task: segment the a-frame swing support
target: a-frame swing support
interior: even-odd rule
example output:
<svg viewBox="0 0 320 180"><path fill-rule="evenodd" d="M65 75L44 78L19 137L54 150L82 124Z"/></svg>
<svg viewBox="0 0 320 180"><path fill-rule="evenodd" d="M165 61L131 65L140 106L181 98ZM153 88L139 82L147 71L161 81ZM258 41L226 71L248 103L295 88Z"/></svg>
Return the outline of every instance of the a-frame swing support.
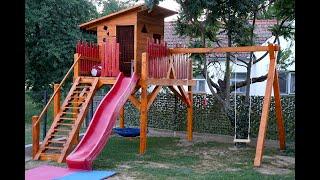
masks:
<svg viewBox="0 0 320 180"><path fill-rule="evenodd" d="M266 85L265 94L263 103L262 114L261 116L259 130L257 142L256 151L254 162L254 166L259 167L261 164L264 148L265 138L266 134L268 119L270 107L271 99L272 88L273 88L275 104L276 117L278 130L278 134L280 149L283 150L285 149L285 132L282 113L282 109L280 96L280 92L278 76L278 72L276 68L276 63L277 65L275 51L277 51L279 47L271 44L267 46L269 47L268 48L270 60L268 73Z"/></svg>

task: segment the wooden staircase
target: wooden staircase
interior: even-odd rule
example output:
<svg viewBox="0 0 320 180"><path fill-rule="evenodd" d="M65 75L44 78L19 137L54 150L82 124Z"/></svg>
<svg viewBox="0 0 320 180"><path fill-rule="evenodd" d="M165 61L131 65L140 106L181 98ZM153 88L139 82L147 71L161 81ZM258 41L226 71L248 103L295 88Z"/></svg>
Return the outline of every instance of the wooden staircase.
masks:
<svg viewBox="0 0 320 180"><path fill-rule="evenodd" d="M34 158L36 160L51 160L59 162L59 163L64 162L66 157L71 151L74 147L76 139L82 123L87 113L89 103L93 97L98 83L99 78L95 77L88 79L87 77L85 81L78 77L75 81L61 107L59 112L56 116L44 140Z"/></svg>

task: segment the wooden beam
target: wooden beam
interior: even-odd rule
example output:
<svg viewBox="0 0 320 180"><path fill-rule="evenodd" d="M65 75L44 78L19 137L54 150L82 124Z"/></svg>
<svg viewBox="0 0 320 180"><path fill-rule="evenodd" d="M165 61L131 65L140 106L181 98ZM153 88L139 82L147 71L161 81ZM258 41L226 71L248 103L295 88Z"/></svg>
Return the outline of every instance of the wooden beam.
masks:
<svg viewBox="0 0 320 180"><path fill-rule="evenodd" d="M192 86L188 86L188 94L190 101L191 106L189 107L187 107L187 139L188 141L192 141L193 137L193 99ZM188 63L189 68L188 79L192 79L193 78L192 61L189 61L189 65Z"/></svg>
<svg viewBox="0 0 320 180"><path fill-rule="evenodd" d="M178 88L180 92L180 93L185 100L185 102L187 106L188 107L192 106L189 98L187 94L182 86L178 86Z"/></svg>
<svg viewBox="0 0 320 180"><path fill-rule="evenodd" d="M138 99L137 101L137 98L132 95L130 95L128 99L129 99L134 106L140 111L140 109L141 103L140 103Z"/></svg>
<svg viewBox="0 0 320 180"><path fill-rule="evenodd" d="M148 103L147 88L146 80L148 76L148 59L147 53L143 53L142 56L141 83L141 97L140 116L140 154L144 154L146 150L147 140L147 123L148 111L147 107Z"/></svg>
<svg viewBox="0 0 320 180"><path fill-rule="evenodd" d="M124 108L123 106L120 110L120 111L119 115L120 113L119 117L120 123L119 124L120 128L124 128L125 127L124 124Z"/></svg>
<svg viewBox="0 0 320 180"><path fill-rule="evenodd" d="M185 103L187 104L187 103L183 97L179 92L180 91L174 88L176 87L172 86L168 86L169 89L178 97Z"/></svg>
<svg viewBox="0 0 320 180"><path fill-rule="evenodd" d="M149 78L151 79L147 79L147 83L151 85L166 86L175 86L173 85L180 86L194 86L196 85L196 81L195 80L179 79L159 79Z"/></svg>
<svg viewBox="0 0 320 180"><path fill-rule="evenodd" d="M57 92L54 97L54 113L53 117L54 115L53 120L59 112L60 110L60 103L61 91L59 87L59 84L54 84L54 91L58 91Z"/></svg>
<svg viewBox="0 0 320 180"><path fill-rule="evenodd" d="M275 107L277 124L278 130L278 134L280 149L283 150L285 149L285 131L283 119L281 102L280 91L278 75L278 71L276 70L275 69L275 74L273 86L273 89L275 101Z"/></svg>
<svg viewBox="0 0 320 180"><path fill-rule="evenodd" d="M115 84L116 80L116 77L99 77L98 87L100 87L104 85L111 85Z"/></svg>
<svg viewBox="0 0 320 180"><path fill-rule="evenodd" d="M40 116L32 116L32 156L35 161L35 156L39 150L39 144L40 128L40 123L37 123L37 121L39 117Z"/></svg>
<svg viewBox="0 0 320 180"><path fill-rule="evenodd" d="M149 110L150 107L154 101L158 94L162 88L162 86L156 86L153 90L151 94L148 95L148 100L147 109Z"/></svg>
<svg viewBox="0 0 320 180"><path fill-rule="evenodd" d="M264 51L268 51L270 47L266 46L245 46L243 47L228 47L210 48L173 48L169 49L170 53L174 54L183 53L215 53L234 52L253 52ZM275 49L273 50L278 51L279 49L280 48L276 45L274 45Z"/></svg>
<svg viewBox="0 0 320 180"><path fill-rule="evenodd" d="M268 118L270 105L272 88L274 80L276 65L276 61L275 57L274 46L270 45L269 46L269 52L270 60L268 72L267 82L266 86L264 99L263 104L262 113L260 121L259 131L258 136L256 148L256 152L254 162L254 166L256 166L256 167L261 165L262 157L264 149L264 145L267 127Z"/></svg>
<svg viewBox="0 0 320 180"><path fill-rule="evenodd" d="M133 95L142 87L138 84L135 88L131 94L132 95Z"/></svg>

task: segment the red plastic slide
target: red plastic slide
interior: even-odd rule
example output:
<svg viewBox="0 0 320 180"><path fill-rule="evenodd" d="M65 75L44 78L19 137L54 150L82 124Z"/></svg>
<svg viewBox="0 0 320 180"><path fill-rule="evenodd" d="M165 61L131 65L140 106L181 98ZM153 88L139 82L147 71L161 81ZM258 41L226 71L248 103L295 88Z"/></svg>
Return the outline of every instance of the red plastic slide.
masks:
<svg viewBox="0 0 320 180"><path fill-rule="evenodd" d="M99 105L90 123L86 132L81 140L77 146L69 156L67 156L66 161L69 168L91 170L93 160L97 157L104 147L107 142L112 131L112 129L115 123L121 107L125 104L129 96L135 87L138 80L138 76L134 73L131 78L129 77L125 77L121 72L117 78L116 82L111 89L107 94L102 100Z"/></svg>

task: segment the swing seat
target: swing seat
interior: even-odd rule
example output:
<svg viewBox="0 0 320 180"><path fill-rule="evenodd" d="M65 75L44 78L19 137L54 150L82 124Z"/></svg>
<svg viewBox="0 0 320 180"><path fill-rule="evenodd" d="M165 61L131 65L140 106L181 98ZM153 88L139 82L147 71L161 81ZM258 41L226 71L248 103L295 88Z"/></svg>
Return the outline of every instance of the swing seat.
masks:
<svg viewBox="0 0 320 180"><path fill-rule="evenodd" d="M135 137L140 136L140 128L113 128L113 131L119 135L125 137Z"/></svg>
<svg viewBox="0 0 320 180"><path fill-rule="evenodd" d="M232 142L237 143L249 143L252 141L249 139L234 139L234 141Z"/></svg>

